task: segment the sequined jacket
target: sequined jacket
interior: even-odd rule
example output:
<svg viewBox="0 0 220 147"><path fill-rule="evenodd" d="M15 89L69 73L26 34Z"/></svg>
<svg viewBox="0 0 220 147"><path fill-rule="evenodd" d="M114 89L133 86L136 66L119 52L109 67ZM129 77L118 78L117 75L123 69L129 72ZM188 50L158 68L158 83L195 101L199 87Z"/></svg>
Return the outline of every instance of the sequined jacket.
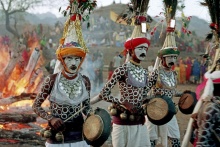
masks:
<svg viewBox="0 0 220 147"><path fill-rule="evenodd" d="M87 99L83 101L77 105L71 105L61 104L51 101L50 102L50 112L46 112L41 106L44 101L49 97L55 81L57 76L57 74L53 74L46 77L43 83L41 90L34 101L32 108L33 108L34 112L44 119L48 120L48 121L54 117L60 118L63 120L67 119L80 109L83 105L87 107L83 110L83 114L87 115L91 109L90 106L90 98ZM82 126L84 121L83 118L82 113L79 113L78 115L67 122L65 124L66 128L70 133L70 131L78 133L73 136L77 136L78 137L74 139L74 138L70 139L68 135L64 136L65 142L69 142L69 141L69 138L70 142L73 142L77 140L82 140ZM87 92L90 94L90 82L88 77L84 76L82 76L83 81L86 87ZM52 141L53 143L55 142L56 144L56 141Z"/></svg>
<svg viewBox="0 0 220 147"><path fill-rule="evenodd" d="M159 74L156 84L152 89L153 95L163 95L167 96L171 98L174 96L178 95L180 94L176 91L177 83L177 73L174 71L173 70L167 71L161 66L159 66Z"/></svg>
<svg viewBox="0 0 220 147"><path fill-rule="evenodd" d="M204 103L201 108L203 108L199 111L197 120L198 130L196 130L197 134L196 132L197 136L196 147L219 147L220 145L220 97L214 97L209 101Z"/></svg>
<svg viewBox="0 0 220 147"><path fill-rule="evenodd" d="M115 70L112 75L110 80L106 83L104 87L100 93L99 98L112 103L124 105L125 103L129 103L129 107L131 107L138 110L142 107L143 103L147 98L147 94L150 90L153 85L155 85L157 79L158 73L156 69L153 73L152 71L151 77L148 77L148 75L147 71L140 66L137 66L131 63L132 62L128 62L124 64L115 69ZM121 97L119 98L115 97L111 95L111 89L115 86L118 81Z"/></svg>

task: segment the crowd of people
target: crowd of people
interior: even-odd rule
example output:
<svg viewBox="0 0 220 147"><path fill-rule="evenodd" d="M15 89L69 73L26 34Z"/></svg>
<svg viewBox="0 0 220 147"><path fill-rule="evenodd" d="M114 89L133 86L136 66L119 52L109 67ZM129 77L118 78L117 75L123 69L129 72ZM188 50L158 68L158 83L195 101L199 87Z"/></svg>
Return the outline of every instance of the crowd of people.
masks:
<svg viewBox="0 0 220 147"><path fill-rule="evenodd" d="M198 84L202 82L203 81L203 77L207 69L206 59L201 58L199 61L199 58L192 59L191 57L186 57L185 59L181 58L180 57L179 62L172 68L177 72L178 78L178 83L181 84L190 84L188 83Z"/></svg>

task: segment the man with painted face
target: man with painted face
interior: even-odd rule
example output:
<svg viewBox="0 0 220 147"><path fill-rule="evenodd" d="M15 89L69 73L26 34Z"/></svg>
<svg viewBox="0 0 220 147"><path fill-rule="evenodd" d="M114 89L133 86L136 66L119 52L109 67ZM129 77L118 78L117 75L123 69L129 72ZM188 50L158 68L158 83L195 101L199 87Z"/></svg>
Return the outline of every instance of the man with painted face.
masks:
<svg viewBox="0 0 220 147"><path fill-rule="evenodd" d="M72 42L62 46L56 51L57 57L63 66L63 70L56 74L50 75L46 78L39 93L36 98L33 105L33 109L38 115L44 119L48 120L48 126L47 130L42 134L47 138L46 147L58 147L62 145L62 147L69 146L78 146L83 147L88 146L82 137L82 128L84 121L83 116L89 115L91 109L90 106L90 81L86 76L82 75L78 72L81 65L85 57L86 53L80 46L77 42ZM41 106L44 101L49 97L50 105L50 113L46 112ZM60 140L59 135L62 136ZM49 130L49 135L47 134Z"/></svg>
<svg viewBox="0 0 220 147"><path fill-rule="evenodd" d="M136 146L145 147L150 147L150 142L148 133L147 128L144 124L145 120L144 114L142 106L143 105L143 101L147 99L147 93L156 82L158 74L157 70L156 70L150 74L156 78L151 77L149 78L146 69L142 68L140 64L146 56L147 51L150 44L149 40L144 37L138 37L127 40L124 45L126 53L127 51L132 58L127 62L115 69L111 78L105 85L99 95L98 99L107 101L113 104L109 107L112 118L113 125L112 136L113 147L132 147ZM111 90L117 83L119 84L120 98L117 98L111 95ZM92 103L94 103L95 99L92 99Z"/></svg>
<svg viewBox="0 0 220 147"><path fill-rule="evenodd" d="M172 70L172 66L176 63L177 58L180 52L178 51L176 47L166 47L158 51L158 56L161 60L161 62L158 69L159 75L157 81L156 86L153 87L152 90L153 95L157 96L160 95L163 99L163 95L172 99L175 95L176 96L182 95L176 91L177 81L177 76L176 72ZM150 138L152 146L153 147L156 145L156 141L160 138L161 138L161 142L164 147L168 146L167 145L167 135L170 140L173 147L180 147L180 143L179 138L180 140L180 134L178 124L175 115L174 115L172 119L166 124L158 126L157 126L153 124L149 121L146 122L147 127L149 130Z"/></svg>

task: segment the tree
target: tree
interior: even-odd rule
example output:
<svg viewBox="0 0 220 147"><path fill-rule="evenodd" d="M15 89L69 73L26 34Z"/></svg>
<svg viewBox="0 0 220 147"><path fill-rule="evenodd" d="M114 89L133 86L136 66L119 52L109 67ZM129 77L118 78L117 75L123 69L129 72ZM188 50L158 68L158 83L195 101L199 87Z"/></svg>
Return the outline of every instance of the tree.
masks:
<svg viewBox="0 0 220 147"><path fill-rule="evenodd" d="M1 9L5 16L5 24L6 30L13 34L14 36L18 38L19 36L19 34L16 28L16 25L17 21L15 19L15 14L18 13L25 12L29 9L39 4L42 4L43 2L43 0L0 0L0 9ZM14 19L14 27L11 26L11 19Z"/></svg>

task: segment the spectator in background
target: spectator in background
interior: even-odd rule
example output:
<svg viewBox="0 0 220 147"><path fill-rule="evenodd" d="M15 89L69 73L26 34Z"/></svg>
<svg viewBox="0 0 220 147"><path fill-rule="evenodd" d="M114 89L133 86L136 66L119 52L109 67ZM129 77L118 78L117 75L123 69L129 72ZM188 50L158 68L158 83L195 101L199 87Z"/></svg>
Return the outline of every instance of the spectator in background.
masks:
<svg viewBox="0 0 220 147"><path fill-rule="evenodd" d="M190 57L187 57L186 60L186 82L188 83L190 81L190 77L192 68L192 62Z"/></svg>
<svg viewBox="0 0 220 147"><path fill-rule="evenodd" d="M108 70L108 79L106 80L110 80L111 77L115 69L113 65L113 61L110 61L109 67Z"/></svg>
<svg viewBox="0 0 220 147"><path fill-rule="evenodd" d="M53 49L54 51L53 46L53 42L51 38L50 38L46 46L48 48L46 49L52 50Z"/></svg>
<svg viewBox="0 0 220 147"><path fill-rule="evenodd" d="M93 58L96 59L93 64L93 65L95 72L95 73L94 88L99 91L99 90L101 87L103 83L103 68L104 64L103 64L104 62L102 56L99 54L97 58Z"/></svg>
<svg viewBox="0 0 220 147"><path fill-rule="evenodd" d="M120 47L122 47L124 43L124 41L126 38L125 34L126 36L126 34L124 30L125 29L121 29L119 33Z"/></svg>
<svg viewBox="0 0 220 147"><path fill-rule="evenodd" d="M201 72L200 76L201 74L200 79L203 79L204 74L208 71L207 70L206 59L204 57L201 62L201 67L200 65Z"/></svg>
<svg viewBox="0 0 220 147"><path fill-rule="evenodd" d="M174 69L177 73L177 80L179 84L180 82L180 70L179 63L177 63Z"/></svg>
<svg viewBox="0 0 220 147"><path fill-rule="evenodd" d="M180 60L179 64L180 72L180 78L179 83L181 84L185 84L186 82L186 66L183 60Z"/></svg>
<svg viewBox="0 0 220 147"><path fill-rule="evenodd" d="M196 84L198 84L200 79L200 64L198 60L199 59L195 59L193 63L192 70L192 76L194 77L194 81L192 81Z"/></svg>
<svg viewBox="0 0 220 147"><path fill-rule="evenodd" d="M119 53L118 50L115 54L115 56L113 58L113 65L114 69L115 69L121 65L121 56L120 58Z"/></svg>

